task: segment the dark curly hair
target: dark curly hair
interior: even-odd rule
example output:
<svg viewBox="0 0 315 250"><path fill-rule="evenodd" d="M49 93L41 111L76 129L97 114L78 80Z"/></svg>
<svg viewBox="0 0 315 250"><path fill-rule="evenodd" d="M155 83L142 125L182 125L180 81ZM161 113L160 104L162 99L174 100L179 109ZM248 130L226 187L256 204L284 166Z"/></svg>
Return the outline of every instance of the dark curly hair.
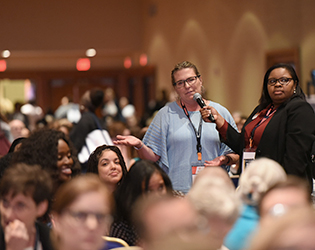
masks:
<svg viewBox="0 0 315 250"><path fill-rule="evenodd" d="M59 170L57 166L58 158L58 142L60 139L66 142L70 149L72 159L74 163L71 169L72 171L72 176L77 176L80 172L80 166L76 156L76 153L72 144L68 138L63 132L52 129L48 129L44 128L46 129L41 129L34 132L28 138L24 140L19 150L12 161L14 163L22 162L26 164L32 165L36 164L40 165L43 169L47 170L51 176L56 188L63 182L59 178Z"/></svg>
<svg viewBox="0 0 315 250"><path fill-rule="evenodd" d="M90 154L87 164L88 164L87 173L94 173L98 175L99 174L98 170L98 166L99 160L103 152L103 151L108 150L115 152L119 160L120 165L122 169L122 177L120 181L116 184L118 185L120 184L126 175L127 174L127 170L125 162L120 150L117 146L106 145L102 145L98 147Z"/></svg>

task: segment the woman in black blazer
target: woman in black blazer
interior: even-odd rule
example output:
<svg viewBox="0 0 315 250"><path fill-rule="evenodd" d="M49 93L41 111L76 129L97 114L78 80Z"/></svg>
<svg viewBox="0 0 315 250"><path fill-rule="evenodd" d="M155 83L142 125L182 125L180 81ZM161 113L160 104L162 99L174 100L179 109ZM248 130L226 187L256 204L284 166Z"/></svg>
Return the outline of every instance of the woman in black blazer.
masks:
<svg viewBox="0 0 315 250"><path fill-rule="evenodd" d="M213 107L204 107L201 111L202 117L207 122L211 122L208 118L211 112L214 116L216 125L222 140L231 148L240 155L240 165L243 167L238 170L239 173L245 168L247 163L254 158L263 157L267 157L276 161L283 166L287 174L294 175L307 179L312 187L312 174L314 166L311 160L312 148L315 141L315 117L313 109L305 99L305 95L300 87L298 77L293 67L288 64L278 64L269 68L266 73L264 78L262 94L258 105L251 114L245 123L240 133L230 126L218 112Z"/></svg>

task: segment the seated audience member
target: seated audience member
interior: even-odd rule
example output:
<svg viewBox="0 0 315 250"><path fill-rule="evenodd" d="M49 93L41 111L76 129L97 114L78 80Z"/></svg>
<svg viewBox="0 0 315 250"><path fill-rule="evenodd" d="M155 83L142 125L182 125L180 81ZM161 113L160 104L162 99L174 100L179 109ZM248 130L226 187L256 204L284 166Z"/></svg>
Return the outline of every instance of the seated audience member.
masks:
<svg viewBox="0 0 315 250"><path fill-rule="evenodd" d="M10 166L12 158L14 157L15 153L16 152L18 151L22 143L26 138L22 137L15 139L12 143L7 154L2 157L0 157L0 179L1 179L5 170Z"/></svg>
<svg viewBox="0 0 315 250"><path fill-rule="evenodd" d="M53 248L50 241L50 231L47 226L36 221L37 218L44 215L48 207L52 190L52 182L48 173L36 165L28 165L21 163L12 166L6 170L4 175L0 183L0 212L1 216L0 239L0 249L5 250L23 250L28 249L49 250Z"/></svg>
<svg viewBox="0 0 315 250"><path fill-rule="evenodd" d="M256 230L259 222L259 216L257 212L257 205L261 197L269 188L277 183L286 179L286 174L283 168L275 161L265 158L261 158L251 162L242 174L239 181L238 193L240 196L243 203L242 213L224 240L224 245L231 250L238 250L246 248L254 231Z"/></svg>
<svg viewBox="0 0 315 250"><path fill-rule="evenodd" d="M74 176L80 173L80 167L74 153L74 150L71 143L68 139L63 132L50 129L41 129L33 133L25 140L23 142L19 150L15 156L12 160L12 162L23 162L29 164L37 164L50 173L54 184L54 192L58 188L60 184L70 179Z"/></svg>
<svg viewBox="0 0 315 250"><path fill-rule="evenodd" d="M186 199L179 199L170 195L166 195L164 196L151 196L146 199L144 198L138 200L133 211L133 220L139 239L138 245L142 247L145 250L164 249L162 250L185 249L209 249L209 245L208 242L203 242L199 236L198 238L199 233L203 231L205 223L203 217L199 217L191 203Z"/></svg>
<svg viewBox="0 0 315 250"><path fill-rule="evenodd" d="M11 134L9 122L6 116L0 112L0 146L1 144L0 151L0 156L4 155L6 154L8 150L6 149L10 147L10 144L13 140L12 134Z"/></svg>
<svg viewBox="0 0 315 250"><path fill-rule="evenodd" d="M60 101L60 105L56 110L54 114L55 118L60 121L64 120L68 120L71 123L77 123L81 117L79 109L80 109L79 104L73 103L70 97L66 96L63 96Z"/></svg>
<svg viewBox="0 0 315 250"><path fill-rule="evenodd" d="M292 176L288 176L287 180L278 183L273 186L264 194L260 200L258 207L260 218L260 225L274 222L275 218L279 217L288 212L291 208L306 207L312 207L312 202L310 192L310 188L308 184L305 180L298 177Z"/></svg>
<svg viewBox="0 0 315 250"><path fill-rule="evenodd" d="M51 125L50 127L53 129L61 131L65 133L65 135L69 136L71 130L73 126L73 122L72 124L68 119L64 118L63 119L59 119L54 121Z"/></svg>
<svg viewBox="0 0 315 250"><path fill-rule="evenodd" d="M66 183L59 188L56 194L52 208L52 212L54 224L52 237L55 248L59 250L99 250L104 245L104 241L102 238L106 233L111 219L110 212L112 204L111 203L110 193L105 185L96 175L87 174L75 178Z"/></svg>
<svg viewBox="0 0 315 250"><path fill-rule="evenodd" d="M223 245L224 238L232 227L239 215L241 207L241 202L235 191L234 185L225 170L220 167L204 169L204 170L200 172L187 195L188 200L192 203L197 212L205 218L208 232L204 232L205 241L208 241L208 246L212 249L226 249Z"/></svg>
<svg viewBox="0 0 315 250"><path fill-rule="evenodd" d="M37 105L36 101L34 98L33 100L29 100L27 104L22 105L20 109L21 113L27 116L28 122L29 122L28 127L31 132L35 131L38 122L44 118L44 113L41 107Z"/></svg>
<svg viewBox="0 0 315 250"><path fill-rule="evenodd" d="M235 191L235 187L231 179L226 171L221 167L207 167L209 168L204 168L203 170L199 172L195 178L194 184L200 180L200 179L207 178L211 178L213 184L221 184L228 188L233 192Z"/></svg>
<svg viewBox="0 0 315 250"><path fill-rule="evenodd" d="M299 250L314 249L315 243L314 230L315 232L315 216L314 209L308 206L306 207L294 208L288 211L288 213L275 220L270 224L265 224L260 227L258 231L255 235L250 245L249 250Z"/></svg>
<svg viewBox="0 0 315 250"><path fill-rule="evenodd" d="M113 88L109 87L107 87L104 92L104 105L102 108L102 114L105 118L107 124L109 124L113 121L123 120L122 113L121 115L121 110L119 106L119 102L117 98L116 99L116 94Z"/></svg>
<svg viewBox="0 0 315 250"><path fill-rule="evenodd" d="M98 175L101 180L105 183L112 193L116 188L120 184L127 173L127 170L124 159L121 152L119 148L115 146L103 145L96 148L94 152L92 152L89 158L88 162L88 166L87 173L94 173Z"/></svg>
<svg viewBox="0 0 315 250"><path fill-rule="evenodd" d="M29 121L27 115L26 115L21 112L21 108L23 104L24 103L19 102L15 102L14 105L14 112L11 114L9 114L9 118L10 120L14 120L16 119L22 121L25 125L27 129L29 125Z"/></svg>
<svg viewBox="0 0 315 250"><path fill-rule="evenodd" d="M111 227L109 236L120 238L127 242L131 247L137 244L138 237L134 231L134 227L131 218L131 214L136 200L141 197L155 194L156 195L172 194L172 185L170 180L166 173L154 162L147 160L139 160L130 169L120 186L119 185L114 194L115 202L114 221Z"/></svg>
<svg viewBox="0 0 315 250"><path fill-rule="evenodd" d="M5 131L2 127L1 122L1 117L0 119L0 158L7 154L10 147L10 141L6 136ZM9 134L11 133L9 132L8 132Z"/></svg>
<svg viewBox="0 0 315 250"><path fill-rule="evenodd" d="M21 137L28 137L30 132L26 127L24 123L21 120L15 119L9 122L11 134L14 140Z"/></svg>

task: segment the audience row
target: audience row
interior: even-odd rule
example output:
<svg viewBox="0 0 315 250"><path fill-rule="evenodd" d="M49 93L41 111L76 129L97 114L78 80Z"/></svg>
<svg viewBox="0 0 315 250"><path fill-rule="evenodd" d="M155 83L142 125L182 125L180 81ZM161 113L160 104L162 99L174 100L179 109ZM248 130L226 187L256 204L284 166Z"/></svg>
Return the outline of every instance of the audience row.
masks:
<svg viewBox="0 0 315 250"><path fill-rule="evenodd" d="M115 146L101 145L89 157L88 173L76 172L74 167L76 160L71 153L71 143L67 144L63 137L58 137L59 131L51 130L41 130L34 133L38 139L45 138L56 142L47 144L51 146L51 152L57 151L50 164L34 160L25 156L33 135L24 140L17 151L10 153L14 156L5 170L0 182L1 249L25 249L29 247L37 249L82 249L90 250L111 249L111 242L104 236L122 240L130 246L136 246L140 249L250 249L280 249L284 247L310 247L313 243L309 233L314 229L314 214L311 196L311 189L306 181L295 176L287 176L282 167L275 161L265 158L254 160L246 168L240 178L239 185L236 189L230 177L222 167L209 167L198 173L191 189L186 195L174 191L168 175L154 162L147 160L138 160L127 170L119 148ZM63 141L68 147L65 155L70 163L67 168L60 164ZM301 230L302 234L296 235L292 234L295 229ZM46 157L41 155L45 149L42 145L42 150L37 158Z"/></svg>

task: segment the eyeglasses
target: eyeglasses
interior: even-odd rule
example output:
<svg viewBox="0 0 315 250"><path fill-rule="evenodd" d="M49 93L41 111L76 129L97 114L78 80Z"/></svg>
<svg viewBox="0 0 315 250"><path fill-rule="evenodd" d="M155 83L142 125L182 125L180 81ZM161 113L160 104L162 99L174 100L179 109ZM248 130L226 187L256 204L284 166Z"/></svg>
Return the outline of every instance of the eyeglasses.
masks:
<svg viewBox="0 0 315 250"><path fill-rule="evenodd" d="M75 223L81 225L85 224L88 218L92 216L97 222L99 226L100 225L110 224L112 220L112 218L111 216L107 214L101 213L85 212L81 211L75 212L77 211L66 210L66 211L71 217Z"/></svg>
<svg viewBox="0 0 315 250"><path fill-rule="evenodd" d="M284 85L284 86L289 84L290 81L294 79L292 78L290 78L282 77L278 79L272 78L268 79L268 85L273 86L278 82L282 85Z"/></svg>
<svg viewBox="0 0 315 250"><path fill-rule="evenodd" d="M176 86L177 89L180 89L184 87L186 82L191 86L193 86L196 82L197 78L201 77L199 76L201 75L197 76L190 77L185 80L180 80L174 83L173 85Z"/></svg>

